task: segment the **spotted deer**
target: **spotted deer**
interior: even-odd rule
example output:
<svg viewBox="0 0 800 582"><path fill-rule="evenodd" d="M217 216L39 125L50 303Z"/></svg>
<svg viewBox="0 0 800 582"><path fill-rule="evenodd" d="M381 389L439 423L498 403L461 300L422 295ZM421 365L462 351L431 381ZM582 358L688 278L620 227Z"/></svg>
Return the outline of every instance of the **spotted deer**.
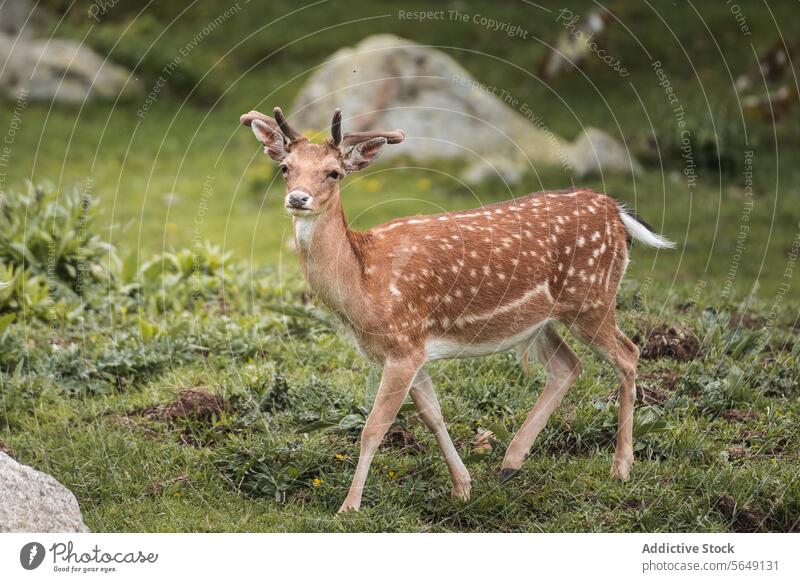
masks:
<svg viewBox="0 0 800 582"><path fill-rule="evenodd" d="M403 130L342 133L342 116L338 108L333 116L330 139L315 145L290 126L279 107L272 118L254 110L242 116L240 122L250 127L267 155L277 162L286 184L285 208L292 217L297 254L308 283L320 300L342 320L365 355L384 367L379 387L360 439L360 451L354 478L340 511L358 510L372 458L407 395L411 396L423 421L437 439L453 482L452 496L466 500L470 496L471 479L449 435L425 363L438 359L484 356L516 347L525 366L534 355L548 371L542 394L507 448L499 476L503 482L516 475L541 429L581 371L580 360L558 333L556 323L563 325L613 367L620 382L618 429L611 476L627 480L633 463L632 430L638 348L618 327L615 318L615 296L627 265L631 238L656 248L672 248L674 244L656 233L642 220L608 196L586 189L541 192L471 210L398 218L362 233L349 229L340 200L340 182L347 174L364 169L376 160L384 146L404 141Z"/></svg>

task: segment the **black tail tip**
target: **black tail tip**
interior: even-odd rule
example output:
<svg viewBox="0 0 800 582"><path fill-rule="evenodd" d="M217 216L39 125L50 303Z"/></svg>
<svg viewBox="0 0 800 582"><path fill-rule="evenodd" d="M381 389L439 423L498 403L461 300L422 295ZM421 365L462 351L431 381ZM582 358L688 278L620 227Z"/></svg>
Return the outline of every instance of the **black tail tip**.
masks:
<svg viewBox="0 0 800 582"><path fill-rule="evenodd" d="M656 230L638 214L633 212L628 211L628 214L649 231L656 234Z"/></svg>
<svg viewBox="0 0 800 582"><path fill-rule="evenodd" d="M501 470L500 475L500 480L501 484L503 484L514 478L519 472L519 469L511 469L507 468Z"/></svg>

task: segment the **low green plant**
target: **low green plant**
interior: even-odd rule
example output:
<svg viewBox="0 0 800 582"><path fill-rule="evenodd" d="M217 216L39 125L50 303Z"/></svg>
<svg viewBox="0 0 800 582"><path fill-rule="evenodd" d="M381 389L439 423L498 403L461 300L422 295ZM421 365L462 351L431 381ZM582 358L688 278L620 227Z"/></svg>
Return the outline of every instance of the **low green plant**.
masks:
<svg viewBox="0 0 800 582"><path fill-rule="evenodd" d="M60 192L47 185L29 185L26 192L10 191L0 197L0 307L0 311L29 313L38 317L61 320L80 305L81 297L87 296L88 290L102 283L107 284L120 266L115 247L102 240L94 227L97 216L97 200L89 194L76 189Z"/></svg>

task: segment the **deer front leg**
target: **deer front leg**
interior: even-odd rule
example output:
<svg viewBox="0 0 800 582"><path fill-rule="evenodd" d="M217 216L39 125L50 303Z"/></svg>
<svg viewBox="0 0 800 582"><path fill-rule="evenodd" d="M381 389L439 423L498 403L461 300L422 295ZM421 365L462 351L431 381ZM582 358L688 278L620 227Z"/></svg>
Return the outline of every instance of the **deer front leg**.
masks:
<svg viewBox="0 0 800 582"><path fill-rule="evenodd" d="M448 468L453 484L452 496L458 499L469 500L471 485L470 475L463 463L451 439L446 427L430 375L423 368L417 375L411 387L411 397L424 423L436 438Z"/></svg>
<svg viewBox="0 0 800 582"><path fill-rule="evenodd" d="M372 460L376 451L387 431L393 422L422 364L423 357L397 361L389 360L385 363L379 388L371 411L362 430L359 457L354 477L347 496L339 511L359 510L361 502L362 494Z"/></svg>

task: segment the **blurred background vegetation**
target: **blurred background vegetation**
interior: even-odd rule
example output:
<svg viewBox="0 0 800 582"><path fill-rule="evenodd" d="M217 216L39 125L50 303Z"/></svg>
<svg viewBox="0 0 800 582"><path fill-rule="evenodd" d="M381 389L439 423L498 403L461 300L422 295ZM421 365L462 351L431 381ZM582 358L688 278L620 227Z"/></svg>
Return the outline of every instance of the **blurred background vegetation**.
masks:
<svg viewBox="0 0 800 582"><path fill-rule="evenodd" d="M699 280L720 281L729 273L744 205L744 151L754 150L752 227L734 283L740 296L760 285L760 291L774 292L781 280L792 238L797 234L798 167L793 160L800 144L800 111L791 111L776 123L744 114L733 82L755 65L757 56L782 37L789 43L797 13L794 3L741 4L751 36L745 36L727 3L614 1L608 7L620 21L609 28L606 47L631 73L623 78L599 61L546 82L536 78L537 67L562 27L553 21L562 4L549 5L551 14L521 2L449 2L440 6L523 26L529 38L512 38L472 22L418 21L398 18L398 10L427 10L426 2L320 2L304 5L293 2L240 2L232 15L187 53L142 119L136 113L166 67L206 25L234 5L200 0L189 2L117 2L98 15L98 3L49 1L48 33L77 39L135 71L145 93L117 102L94 101L80 108L29 104L15 142L5 184L20 189L26 180L51 182L57 190L89 186L101 202L101 219L108 229L103 237L145 260L156 252L183 247L195 239L209 240L248 260L275 264L292 230L281 209L282 183L273 183L274 169L237 117L255 107L268 111L277 104L287 109L310 72L336 50L379 32L389 32L445 50L481 82L507 90L532 107L555 133L572 140L584 126L596 126L627 142L647 170L636 179L612 175L580 181L637 207L641 214L681 245L679 252L659 254L656 264L639 251L632 275L692 288ZM345 191L346 211L360 229L404 213L469 207L541 189L570 187L572 178L558 168L542 167L512 188L490 181L469 192L451 176L452 168L446 166L427 169L374 170L374 175L356 180ZM686 113L698 175L698 187L690 192L683 171L680 130L651 63L659 59ZM577 15L597 7L588 0L563 3ZM212 195L203 196L204 182L209 182ZM199 211L201 198L209 211Z"/></svg>

